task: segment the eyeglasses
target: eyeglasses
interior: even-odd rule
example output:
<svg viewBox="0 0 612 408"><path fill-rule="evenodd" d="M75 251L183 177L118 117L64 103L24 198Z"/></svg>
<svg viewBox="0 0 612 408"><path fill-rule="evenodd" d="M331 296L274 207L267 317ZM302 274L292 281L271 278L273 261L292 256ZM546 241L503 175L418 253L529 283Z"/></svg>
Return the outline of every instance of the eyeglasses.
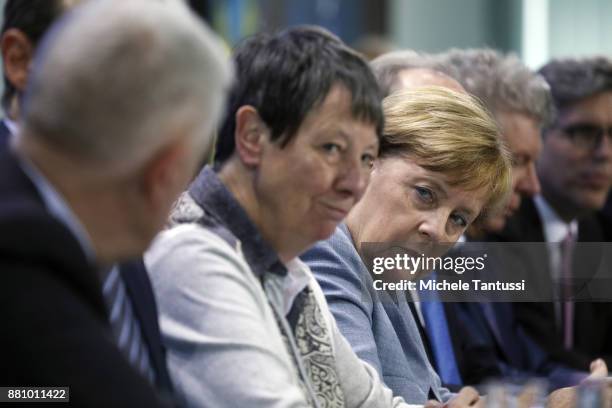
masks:
<svg viewBox="0 0 612 408"><path fill-rule="evenodd" d="M600 146L603 141L603 136L607 134L608 142L612 144L612 127L607 128L607 129L594 124L586 123L578 123L559 128L568 138L575 147L585 150L593 150Z"/></svg>

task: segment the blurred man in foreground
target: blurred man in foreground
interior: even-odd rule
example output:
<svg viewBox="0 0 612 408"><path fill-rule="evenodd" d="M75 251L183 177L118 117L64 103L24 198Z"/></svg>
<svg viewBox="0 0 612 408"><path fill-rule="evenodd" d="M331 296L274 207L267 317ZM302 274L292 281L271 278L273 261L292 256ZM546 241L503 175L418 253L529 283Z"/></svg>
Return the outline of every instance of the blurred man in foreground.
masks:
<svg viewBox="0 0 612 408"><path fill-rule="evenodd" d="M0 313L5 323L0 348L3 365L0 381L3 385L70 386L70 401L81 406L162 406L164 401L154 390L165 370L161 346L146 340L159 335L156 324L146 324L145 317L156 316L152 297L143 308L112 264L141 254L164 222L172 202L187 183L202 155L210 148L210 132L220 114L230 70L216 39L180 2L100 0L83 5L61 21L43 45L31 72L23 105L21 128L14 141L14 152L6 150L1 154L0 263L5 278L1 287Z"/></svg>

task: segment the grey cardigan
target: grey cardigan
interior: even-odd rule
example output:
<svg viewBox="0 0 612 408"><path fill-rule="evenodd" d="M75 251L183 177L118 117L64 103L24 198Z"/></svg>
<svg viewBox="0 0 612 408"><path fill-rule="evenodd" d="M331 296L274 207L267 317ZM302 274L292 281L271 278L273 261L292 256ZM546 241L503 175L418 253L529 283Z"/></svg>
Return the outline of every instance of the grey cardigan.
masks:
<svg viewBox="0 0 612 408"><path fill-rule="evenodd" d="M190 407L218 407L281 408L318 406L310 384L301 385L299 372L303 367L295 364L295 358L299 353L293 335L283 339L278 324L288 325L287 318L278 323L276 316L286 316L297 293L307 286L314 292L322 312L332 348L335 367L345 399L345 407L409 407L380 381L377 371L359 359L339 331L318 285L307 266L298 259L286 264L286 275L273 270L261 271L260 257L253 256L259 249L240 239L221 224L201 223L207 212L187 192L181 198L174 217L182 223L161 233L144 258L158 299L162 336L168 352L168 364L177 391ZM222 213L227 210L213 207L225 205L230 208L236 204L217 178L215 174L203 173L213 185L203 185L213 210ZM233 214L227 223L235 223L242 215Z"/></svg>

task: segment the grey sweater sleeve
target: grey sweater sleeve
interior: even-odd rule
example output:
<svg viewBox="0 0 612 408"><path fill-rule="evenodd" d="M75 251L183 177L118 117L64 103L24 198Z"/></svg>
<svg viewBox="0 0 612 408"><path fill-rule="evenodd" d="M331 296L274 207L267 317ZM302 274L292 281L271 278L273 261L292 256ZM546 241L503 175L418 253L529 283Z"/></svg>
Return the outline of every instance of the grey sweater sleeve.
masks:
<svg viewBox="0 0 612 408"><path fill-rule="evenodd" d="M297 381L297 377L264 294L244 260L223 240L198 225L185 224L162 233L154 243L145 258L157 297L160 313L160 326L168 354L168 366L178 392L189 407L212 407L293 408L309 406Z"/></svg>

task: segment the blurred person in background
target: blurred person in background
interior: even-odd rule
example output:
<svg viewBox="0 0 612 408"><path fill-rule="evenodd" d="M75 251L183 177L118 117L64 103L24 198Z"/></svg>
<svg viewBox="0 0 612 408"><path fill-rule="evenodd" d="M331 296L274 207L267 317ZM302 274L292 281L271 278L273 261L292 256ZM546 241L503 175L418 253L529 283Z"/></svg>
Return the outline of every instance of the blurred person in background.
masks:
<svg viewBox="0 0 612 408"><path fill-rule="evenodd" d="M7 0L4 9L4 19L0 41L0 47L2 54L4 81L4 88L2 98L2 107L4 111L4 118L0 123L0 149L6 147L11 136L17 133L17 123L20 117L20 108L22 96L27 83L35 51L42 37L51 25L55 19L81 1L78 0Z"/></svg>
<svg viewBox="0 0 612 408"><path fill-rule="evenodd" d="M554 59L539 70L550 85L556 113L553 120L543 132L543 149L537 164L537 173L542 187L541 193L532 199L526 200L499 237L506 241L562 243L552 247L536 272L550 278L550 286L559 301L539 303L518 303L514 305L518 319L527 332L558 361L580 370L588 370L594 358L603 358L609 367L612 362L612 311L610 302L571 301L573 294L564 292L564 287L557 288L555 283L570 276L577 278L588 276L590 264L571 264L580 258L580 247L575 243L588 242L600 242L606 239L602 224L594 214L604 206L612 184L612 61L606 57Z"/></svg>
<svg viewBox="0 0 612 408"><path fill-rule="evenodd" d="M157 324L156 305L146 276L120 276L112 264L141 255L165 221L172 203L189 180L203 153L211 148L211 131L220 115L232 70L216 37L178 1L102 0L85 3L57 23L43 42L33 64L22 67L27 76L25 96L19 105L21 124L10 149L3 149L0 159L0 267L4 277L0 290L0 311L4 324L0 339L1 383L6 386L70 386L70 402L79 406L165 406L171 390ZM9 0L8 9L29 15L33 11ZM30 59L29 52L20 57Z"/></svg>
<svg viewBox="0 0 612 408"><path fill-rule="evenodd" d="M426 87L413 90L399 90L384 99L385 126L379 157L374 163L370 182L362 199L329 239L319 242L302 256L314 272L340 328L358 355L376 368L388 386L411 403L420 404L434 398L442 403L459 404L463 401L478 404L478 395L474 389L464 387L456 397L440 385L440 379L429 363L411 308L408 292L400 290L394 293L375 290L367 264L364 243L397 243L401 245L428 244L423 250L425 256L434 256L432 248L441 243L454 243L483 212L505 205L505 200L510 190L511 174L509 154L501 142L494 121L475 99L464 93L455 92L441 87ZM440 373L447 374L444 367L440 367Z"/></svg>
<svg viewBox="0 0 612 408"><path fill-rule="evenodd" d="M455 78L457 74L452 65L444 65L440 63L434 54L418 53L411 50L400 50L391 52L381 55L370 63L384 97L385 97L396 91L403 89L413 89L425 86L440 86L460 92L466 92L463 87Z"/></svg>

